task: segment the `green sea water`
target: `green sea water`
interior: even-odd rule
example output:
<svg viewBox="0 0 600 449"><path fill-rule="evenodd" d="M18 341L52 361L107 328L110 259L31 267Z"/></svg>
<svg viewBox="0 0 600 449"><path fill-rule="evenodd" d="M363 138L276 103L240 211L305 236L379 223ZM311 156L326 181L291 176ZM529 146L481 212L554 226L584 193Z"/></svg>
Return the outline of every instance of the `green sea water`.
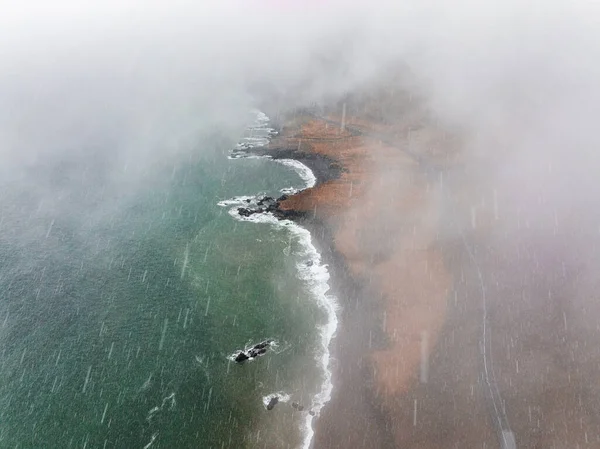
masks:
<svg viewBox="0 0 600 449"><path fill-rule="evenodd" d="M0 448L194 448L297 447L302 440L301 427L307 416L285 403L268 412L261 401L265 395L281 391L308 405L324 379L315 357L321 346L318 328L326 318L309 291L307 282L297 276L303 245L284 227L235 221L217 202L234 196L261 192L277 195L282 187L303 185L298 175L285 166L263 159L228 160L226 156L234 141L214 138L203 141L184 158L140 174L132 184L115 184L87 156L71 161L36 165L3 186L0 210ZM237 349L266 338L276 339L278 346L263 357L241 367L226 358Z"/></svg>

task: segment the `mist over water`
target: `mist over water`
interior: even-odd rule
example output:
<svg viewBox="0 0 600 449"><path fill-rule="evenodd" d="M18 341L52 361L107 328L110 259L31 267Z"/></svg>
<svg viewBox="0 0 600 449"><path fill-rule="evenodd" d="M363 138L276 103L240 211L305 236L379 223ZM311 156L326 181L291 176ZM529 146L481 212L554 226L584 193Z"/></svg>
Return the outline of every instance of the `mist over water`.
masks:
<svg viewBox="0 0 600 449"><path fill-rule="evenodd" d="M226 158L243 133L249 108L263 105L275 111L338 100L352 89L369 89L395 69L401 74L399 84L421 101L430 121L459 135L466 188L480 193L473 210L495 203L498 220L490 242L499 246L525 238L553 269L564 263L583 266L569 290L574 298L573 321L581 324L581 335L597 335L598 308L579 298L592 292L598 267L596 248L600 216L595 205L600 198L597 117L600 112L598 4L582 1L519 2L431 1L311 2L173 1L78 2L62 1L47 3L29 1L4 5L0 25L0 339L1 343L0 446L16 447L103 447L173 446L192 447L199 442L252 448L253 432L263 426L261 397L285 387L293 391L315 390L320 375L311 372L307 386L295 374L313 354L320 336L311 333L323 319L322 311L301 301L307 290L283 252L291 240L286 232L232 220L216 203L230 197L301 186L296 174L284 166L259 160L231 161ZM251 365L248 378L227 366L227 354L251 340L272 337L284 328L288 350L269 363ZM290 413L272 423L272 436L299 426ZM450 236L473 227L466 219L446 231ZM385 119L401 121L403 111L393 110ZM562 232L560 244L549 237ZM292 432L294 445L301 439Z"/></svg>
<svg viewBox="0 0 600 449"><path fill-rule="evenodd" d="M230 165L225 156L236 141L225 141L222 147L214 140L203 141L223 152L220 158L203 156L171 171L147 175L145 191L106 194L101 183L88 176L80 193L70 191L49 214L40 212L36 201L3 200L1 252L2 379L2 442L9 447L142 447L148 444L164 447L195 447L199 444L251 447L263 437L283 445L300 443L302 416L283 411L264 426L262 396L284 390L297 401L310 404L311 391L317 391L320 373L313 356L319 345L317 327L323 318L296 270L303 247L285 229L275 230L260 225L237 223L217 205L218 200L247 189L275 194L279 188L300 184L296 174L277 164L249 160L241 171ZM263 338L276 338L278 348L254 363L241 367L231 363L227 356L236 349ZM22 185L17 192L32 196Z"/></svg>

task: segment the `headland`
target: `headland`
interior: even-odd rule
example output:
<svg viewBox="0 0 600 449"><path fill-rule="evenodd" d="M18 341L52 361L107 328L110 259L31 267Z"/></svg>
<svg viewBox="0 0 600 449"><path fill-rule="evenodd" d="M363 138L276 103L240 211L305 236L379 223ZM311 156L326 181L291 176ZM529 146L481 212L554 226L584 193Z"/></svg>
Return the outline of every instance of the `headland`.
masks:
<svg viewBox="0 0 600 449"><path fill-rule="evenodd" d="M600 436L592 418L600 396L587 374L593 363L577 335L583 335L585 319L567 328L567 305L577 300L561 282L573 282L580 269L574 261L559 262L547 249L565 255L555 228L553 237L518 224L518 202L509 202L508 192L492 190L484 180L498 160L498 154L466 155L460 131L441 126L424 102L411 93L384 83L380 89L354 93L326 108L292 111L280 117L280 133L259 154L299 160L313 170L318 183L298 193L275 199L268 206L278 217L295 219L311 231L315 244L330 267L331 285L341 306L339 327L332 346L333 396L318 418L313 445L315 449L352 448L395 448L444 449L456 447L514 448L519 447L550 447L559 441L570 447L588 447L591 435ZM554 296L547 302L543 286L550 286ZM540 272L540 262L548 265Z"/></svg>

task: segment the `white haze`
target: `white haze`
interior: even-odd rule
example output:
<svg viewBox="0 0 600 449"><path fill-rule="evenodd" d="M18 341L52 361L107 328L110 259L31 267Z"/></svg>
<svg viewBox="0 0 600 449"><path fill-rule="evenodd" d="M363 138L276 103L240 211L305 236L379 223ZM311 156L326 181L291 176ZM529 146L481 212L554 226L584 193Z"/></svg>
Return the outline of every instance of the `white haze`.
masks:
<svg viewBox="0 0 600 449"><path fill-rule="evenodd" d="M62 0L51 2L3 2L0 20L0 172L5 183L17 176L25 184L36 185L36 179L27 179L23 168L48 160L51 164L74 157L85 160L90 147L101 148L110 169L110 182L136 184L122 168L135 166L140 174L150 167L173 164L175 158L197 150L197 137L213 127L225 128L232 136L241 128L246 110L258 101L255 85L268 86L268 92L282 96L290 107L340 95L388 68L392 61L406 62L434 111L444 122L464 129L467 154L497 153L497 165L485 175L488 190L499 186L535 196L540 188L549 189L558 208L576 201L586 204L599 198L594 176L600 163L596 152L600 139L596 130L600 99L600 33L597 28L600 6L592 1L416 1L301 2L256 0L238 1L139 1L79 2Z"/></svg>
<svg viewBox="0 0 600 449"><path fill-rule="evenodd" d="M600 303L597 299L600 233L600 2L591 0L387 0L184 0L64 1L1 0L0 11L0 244L9 232L36 246L62 212L82 210L78 225L92 221L105 225L139 193L155 187L179 165L201 152L209 154L214 143L208 137L215 129L235 140L243 129L249 108L274 96L283 109L337 98L396 66L409 67L412 82L442 126L459 132L466 196L475 210L489 208L496 196L498 217L485 242L488 255L506 271L491 269L486 281L499 278L515 298L525 298L525 284L543 292L524 305L535 311L526 317L542 322L538 329L554 334L554 326L543 307L553 292L562 292L564 326L583 337L578 360L596 374L599 330ZM92 205L69 192L97 188L109 192ZM521 381L536 383L547 365L540 364L532 377ZM538 331L529 321L516 323L524 333ZM374 240L387 246L388 236L378 233ZM92 172L101 183L86 182ZM475 233L467 217L460 222ZM498 294L498 301L509 300L509 295ZM72 197L85 204L71 204Z"/></svg>

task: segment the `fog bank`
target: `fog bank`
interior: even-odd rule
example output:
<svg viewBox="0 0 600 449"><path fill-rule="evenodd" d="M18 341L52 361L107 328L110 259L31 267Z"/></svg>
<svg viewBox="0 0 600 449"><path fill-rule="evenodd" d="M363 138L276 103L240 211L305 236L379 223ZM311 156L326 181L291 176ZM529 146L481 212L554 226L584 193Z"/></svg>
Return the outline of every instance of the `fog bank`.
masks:
<svg viewBox="0 0 600 449"><path fill-rule="evenodd" d="M85 4L69 1L16 3L6 8L0 20L0 152L2 171L6 176L41 159L85 158L88 151L110 154L110 167L121 167L130 163L160 165L197 147L198 136L215 127L226 127L233 136L241 128L246 110L263 96L278 95L289 108L337 96L364 84L399 60L407 66L435 116L465 132L469 155L495 154L493 176L486 174L486 180L517 188L520 193L548 188L561 204L574 200L564 189L581 170L591 175L598 161L595 151L599 139L594 129L600 96L598 51L600 43L594 21L600 7L590 2L419 1L398 3L390 1L331 2L209 1L140 2L132 1ZM584 193L596 197L597 188ZM589 177L577 175L580 184Z"/></svg>

